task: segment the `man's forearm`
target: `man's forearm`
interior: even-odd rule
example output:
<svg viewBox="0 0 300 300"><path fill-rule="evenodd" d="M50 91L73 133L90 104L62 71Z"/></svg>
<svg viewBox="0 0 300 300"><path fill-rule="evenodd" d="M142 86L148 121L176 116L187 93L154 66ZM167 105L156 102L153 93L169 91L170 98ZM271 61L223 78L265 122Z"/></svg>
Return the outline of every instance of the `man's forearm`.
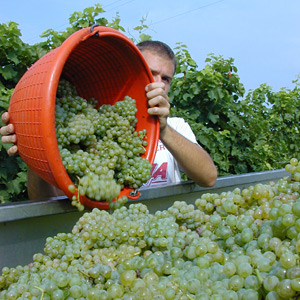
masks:
<svg viewBox="0 0 300 300"><path fill-rule="evenodd" d="M171 153L177 161L186 175L196 183L201 186L213 186L217 178L217 170L212 160L207 152L203 148L187 139L171 127L168 125L161 134L160 138L163 143Z"/></svg>

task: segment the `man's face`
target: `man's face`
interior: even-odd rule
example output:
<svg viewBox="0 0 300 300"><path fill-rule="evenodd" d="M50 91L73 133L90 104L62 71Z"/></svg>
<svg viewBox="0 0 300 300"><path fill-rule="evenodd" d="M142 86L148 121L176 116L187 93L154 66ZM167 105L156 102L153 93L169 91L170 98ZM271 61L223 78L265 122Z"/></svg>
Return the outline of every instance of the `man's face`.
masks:
<svg viewBox="0 0 300 300"><path fill-rule="evenodd" d="M145 50L141 52L152 73L154 81L157 82L161 82L165 83L165 90L166 94L169 91L172 79L174 72L174 66L171 60L162 57L156 53L154 53L148 50Z"/></svg>

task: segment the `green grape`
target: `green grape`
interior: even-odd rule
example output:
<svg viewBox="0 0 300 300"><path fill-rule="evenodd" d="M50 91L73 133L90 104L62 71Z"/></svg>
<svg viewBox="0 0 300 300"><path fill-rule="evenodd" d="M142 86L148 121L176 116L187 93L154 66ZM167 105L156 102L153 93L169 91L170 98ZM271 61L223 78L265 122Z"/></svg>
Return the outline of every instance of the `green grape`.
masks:
<svg viewBox="0 0 300 300"><path fill-rule="evenodd" d="M124 271L121 275L120 279L123 286L131 286L134 281L136 278L136 272L133 270L126 270L128 271Z"/></svg>
<svg viewBox="0 0 300 300"><path fill-rule="evenodd" d="M224 266L223 270L226 275L230 277L231 277L235 274L237 269L234 263L230 261L227 261L224 265Z"/></svg>
<svg viewBox="0 0 300 300"><path fill-rule="evenodd" d="M269 291L273 291L279 282L279 280L277 276L272 275L268 275L263 281L263 285L265 290Z"/></svg>
<svg viewBox="0 0 300 300"><path fill-rule="evenodd" d="M282 299L278 294L276 291L271 291L266 295L265 299L268 300L282 300Z"/></svg>
<svg viewBox="0 0 300 300"><path fill-rule="evenodd" d="M244 263L239 264L237 268L237 272L241 277L245 278L252 274L253 269L250 263L246 262L242 262Z"/></svg>
<svg viewBox="0 0 300 300"><path fill-rule="evenodd" d="M135 295L137 299L147 300L151 300L153 296L153 295L150 289L146 287L141 287L136 291Z"/></svg>
<svg viewBox="0 0 300 300"><path fill-rule="evenodd" d="M291 214L292 210L291 206L289 204L285 203L283 203L280 207L278 211L278 215L281 216L283 216L287 214Z"/></svg>
<svg viewBox="0 0 300 300"><path fill-rule="evenodd" d="M291 268L296 266L296 258L294 254L290 252L286 252L282 254L280 258L280 262L283 267L287 269Z"/></svg>
<svg viewBox="0 0 300 300"><path fill-rule="evenodd" d="M253 275L249 275L249 276L245 278L244 285L246 289L259 290L259 289L261 286L261 285L257 277L258 276Z"/></svg>
<svg viewBox="0 0 300 300"><path fill-rule="evenodd" d="M295 296L296 292L291 286L291 280L287 279L284 279L278 283L276 287L276 291L278 294L280 296L285 299L289 299Z"/></svg>
<svg viewBox="0 0 300 300"><path fill-rule="evenodd" d="M234 291L230 290L226 290L223 295L224 298L223 299L237 300L239 299L238 294Z"/></svg>
<svg viewBox="0 0 300 300"><path fill-rule="evenodd" d="M244 228L241 233L241 238L242 242L247 243L248 243L253 240L253 235L254 237L252 229L248 228Z"/></svg>
<svg viewBox="0 0 300 300"><path fill-rule="evenodd" d="M244 278L238 275L234 275L230 278L229 283L229 288L233 290L233 291L237 291L243 287L244 285Z"/></svg>
<svg viewBox="0 0 300 300"><path fill-rule="evenodd" d="M300 292L300 278L295 278L291 280L291 287L294 291L299 292Z"/></svg>
<svg viewBox="0 0 300 300"><path fill-rule="evenodd" d="M109 285L107 292L108 291L109 296L113 299L117 298L121 298L124 292L124 288L122 287L123 286L117 283L113 283L110 287Z"/></svg>
<svg viewBox="0 0 300 300"><path fill-rule="evenodd" d="M243 292L242 300L258 300L260 299L259 294L256 290L250 289L245 289L244 294Z"/></svg>
<svg viewBox="0 0 300 300"><path fill-rule="evenodd" d="M176 292L176 290L172 287L166 287L163 292L163 294L166 300L170 300L175 298Z"/></svg>
<svg viewBox="0 0 300 300"><path fill-rule="evenodd" d="M300 267L298 266L290 268L287 271L286 275L288 279L291 279L300 278Z"/></svg>
<svg viewBox="0 0 300 300"><path fill-rule="evenodd" d="M51 298L54 300L61 300L65 298L65 296L63 290L59 289L58 289L54 291L53 291L51 295Z"/></svg>
<svg viewBox="0 0 300 300"><path fill-rule="evenodd" d="M297 217L300 217L300 202L299 200L297 201L293 204L292 209L293 214Z"/></svg>
<svg viewBox="0 0 300 300"><path fill-rule="evenodd" d="M261 272L270 272L270 271L272 268L272 263L269 258L262 256L263 257L259 257L257 263L258 270Z"/></svg>

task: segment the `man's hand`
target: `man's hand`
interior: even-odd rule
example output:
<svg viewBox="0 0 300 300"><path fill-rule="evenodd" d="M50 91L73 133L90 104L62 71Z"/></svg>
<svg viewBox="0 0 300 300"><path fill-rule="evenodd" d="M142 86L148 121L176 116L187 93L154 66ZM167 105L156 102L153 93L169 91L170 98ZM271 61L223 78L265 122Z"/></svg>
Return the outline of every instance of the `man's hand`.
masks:
<svg viewBox="0 0 300 300"><path fill-rule="evenodd" d="M2 121L5 125L6 126L1 127L0 130L0 134L2 135L1 139L2 143L6 144L11 143L15 144L17 141L17 139L15 133L13 124L8 124L9 120L9 116L8 112L4 112L1 117ZM7 152L10 156L14 155L17 153L18 149L16 145L14 145L8 149Z"/></svg>
<svg viewBox="0 0 300 300"><path fill-rule="evenodd" d="M165 90L165 84L162 82L155 82L148 84L146 87L146 95L148 99L148 103L149 105L148 111L149 115L157 116L159 118L160 124L160 132L161 132L166 128L167 124L167 119L169 115L170 111L170 107L169 98Z"/></svg>

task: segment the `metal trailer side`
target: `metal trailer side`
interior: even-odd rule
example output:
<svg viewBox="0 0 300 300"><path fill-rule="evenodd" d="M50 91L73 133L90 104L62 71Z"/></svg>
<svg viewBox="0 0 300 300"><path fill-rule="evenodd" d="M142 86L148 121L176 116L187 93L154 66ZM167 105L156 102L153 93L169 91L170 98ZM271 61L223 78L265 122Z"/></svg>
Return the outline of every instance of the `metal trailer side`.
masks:
<svg viewBox="0 0 300 300"><path fill-rule="evenodd" d="M0 205L0 269L5 266L10 267L22 266L32 262L32 257L34 253L42 252L47 237L51 237L60 232L70 232L75 223L84 212L79 212L75 207L71 206L70 200L65 197L58 197L43 200L38 202L27 201L22 203L4 204ZM267 183L271 181L277 182L281 178L285 177L289 175L283 168L278 170L229 176L219 177L213 188L206 188L200 187L191 181L180 184L164 187L144 189L140 191L141 194L138 200L130 201L127 204L140 202L146 205L151 213L153 213L158 210L164 210L171 206L174 201L183 201L194 204L195 200L205 193L220 193L224 191L230 191L237 187L242 189L258 183Z"/></svg>

